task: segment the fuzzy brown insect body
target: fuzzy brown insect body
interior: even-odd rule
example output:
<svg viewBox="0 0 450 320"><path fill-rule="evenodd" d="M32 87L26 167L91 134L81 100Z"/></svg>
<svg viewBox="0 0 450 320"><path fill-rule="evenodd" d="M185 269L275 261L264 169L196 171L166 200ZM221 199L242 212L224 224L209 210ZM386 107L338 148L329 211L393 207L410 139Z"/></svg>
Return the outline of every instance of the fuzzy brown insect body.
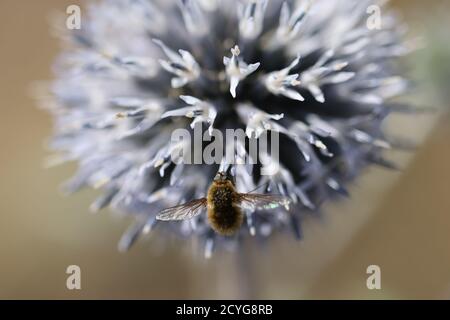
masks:
<svg viewBox="0 0 450 320"><path fill-rule="evenodd" d="M172 220L183 220L192 218L198 215L205 209L207 209L208 220L211 227L214 231L221 235L228 236L232 235L239 230L243 222L243 213L242 208L254 211L257 210L271 210L283 205L287 210L291 200L285 196L268 194L240 193L236 190L234 183L224 172L219 172L209 188L205 198L196 199L189 202L162 210L156 217L159 220L169 221Z"/></svg>
<svg viewBox="0 0 450 320"><path fill-rule="evenodd" d="M239 205L239 195L234 186L230 180L226 180L224 181L214 181L211 185L208 191L207 196L208 220L213 230L222 235L232 235L239 229L243 221L243 216L242 211Z"/></svg>

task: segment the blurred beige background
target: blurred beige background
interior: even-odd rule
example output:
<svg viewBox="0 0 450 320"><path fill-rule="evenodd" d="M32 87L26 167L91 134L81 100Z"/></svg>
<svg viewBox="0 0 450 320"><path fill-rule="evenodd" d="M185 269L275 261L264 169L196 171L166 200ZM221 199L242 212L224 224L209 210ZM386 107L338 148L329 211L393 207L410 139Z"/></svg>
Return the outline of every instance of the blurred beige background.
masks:
<svg viewBox="0 0 450 320"><path fill-rule="evenodd" d="M167 239L168 247L161 251L159 243L166 240L157 234L142 240L127 253L118 253L116 244L130 221L113 215L106 211L93 215L88 212L89 203L95 198L94 192L86 190L69 197L62 197L57 187L73 173L74 165L43 169L43 162L48 153L44 147L45 139L51 135L51 118L38 108L30 93L31 84L37 80L51 79L50 67L58 52L58 42L50 36L48 18L53 9L64 12L67 5L80 3L74 0L1 0L0 5L0 92L1 114L0 139L1 143L0 164L0 299L103 298L261 298L293 299L316 298L386 298L399 299L404 298L449 299L450 294L450 122L447 115L392 118L394 131L405 134L422 143L415 154L393 152L392 156L404 167L400 174L370 167L350 189L353 198L326 206L322 219L308 219L304 225L304 240L296 243L291 236L279 236L262 249L250 240L246 243L243 258L220 252L208 261L192 253L192 244ZM438 48L428 48L416 54L417 73L425 80L425 88L416 101L447 108L448 101L440 97L429 65L448 69L450 53L448 46L449 6L439 1L393 1L392 3L412 26L411 34L424 34L426 39L437 38ZM80 265L82 272L82 291L66 290L66 267L72 264ZM369 291L366 287L366 267L373 263L382 268L382 290ZM236 265L238 258L246 263L246 273L242 275ZM446 90L448 82L441 83L442 89Z"/></svg>

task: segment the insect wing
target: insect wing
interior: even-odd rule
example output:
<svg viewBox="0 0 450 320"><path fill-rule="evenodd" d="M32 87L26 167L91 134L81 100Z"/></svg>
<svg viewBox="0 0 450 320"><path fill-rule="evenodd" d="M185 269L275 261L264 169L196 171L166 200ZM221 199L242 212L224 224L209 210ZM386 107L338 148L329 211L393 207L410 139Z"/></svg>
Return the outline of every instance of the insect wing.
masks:
<svg viewBox="0 0 450 320"><path fill-rule="evenodd" d="M263 194L241 193L239 197L241 207L252 210L273 209L282 206L288 210L291 202L291 199L287 197L281 195Z"/></svg>
<svg viewBox="0 0 450 320"><path fill-rule="evenodd" d="M184 204L164 209L156 217L156 219L165 221L172 220L183 220L192 218L196 216L202 212L202 210L206 208L207 202L206 198L199 199L193 200Z"/></svg>

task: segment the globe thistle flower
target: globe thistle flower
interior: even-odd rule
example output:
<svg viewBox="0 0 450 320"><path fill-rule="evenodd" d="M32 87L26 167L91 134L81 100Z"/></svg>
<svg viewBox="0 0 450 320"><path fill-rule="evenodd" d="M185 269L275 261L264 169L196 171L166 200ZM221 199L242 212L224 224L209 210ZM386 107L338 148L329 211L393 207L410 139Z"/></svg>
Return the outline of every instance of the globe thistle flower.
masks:
<svg viewBox="0 0 450 320"><path fill-rule="evenodd" d="M383 150L392 147L382 130L382 122L391 112L408 110L407 106L392 102L392 98L404 92L408 83L399 73L394 60L410 50L401 40L405 30L387 8L383 7L381 28L367 28L367 8L374 3L382 7L385 1L351 0L282 1L278 0L104 0L91 5L83 16L82 28L62 36L69 45L56 64L56 78L52 90L56 102L51 111L54 116L56 133L50 145L64 161L77 161L80 170L64 187L71 193L85 187L101 188L105 193L91 205L95 212L107 206L134 216L137 222L125 233L119 244L120 249L127 249L140 235L157 227L184 237L196 237L204 243L206 257L218 246L236 247L244 237L251 235L265 240L277 231L291 230L299 238L302 213L317 209L320 204L339 195L347 195L346 184L370 163L390 167L391 163L383 158ZM244 225L235 237L224 237L213 233L202 215L182 222L158 222L155 217L162 209L204 196L216 173L227 168L232 172L239 192L247 192L263 184L262 193L276 193L290 197L294 204L289 213L282 208L269 212L247 211ZM244 129L248 137L258 137L265 132L280 133L279 170L273 175L261 175L262 164L237 165L223 161L219 164L196 164L174 163L169 155L183 146L170 144L171 134L177 128L191 129L200 124L203 130ZM234 151L238 157L248 154L248 147L241 144ZM260 159L270 163L272 155L260 151Z"/></svg>

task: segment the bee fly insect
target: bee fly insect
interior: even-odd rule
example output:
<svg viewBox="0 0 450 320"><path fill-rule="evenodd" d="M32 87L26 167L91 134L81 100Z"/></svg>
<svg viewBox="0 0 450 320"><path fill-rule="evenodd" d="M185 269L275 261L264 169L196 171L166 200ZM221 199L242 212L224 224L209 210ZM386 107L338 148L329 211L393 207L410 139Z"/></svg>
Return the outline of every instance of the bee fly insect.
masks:
<svg viewBox="0 0 450 320"><path fill-rule="evenodd" d="M184 204L164 209L155 217L159 220L183 220L192 218L198 215L207 209L208 222L213 230L220 235L229 236L237 232L240 228L243 222L243 208L255 210L262 209L266 210L273 209L283 206L288 210L291 199L281 195L266 194L246 193L238 193L231 178L225 172L219 172L214 179L209 188L206 197L193 200Z"/></svg>

